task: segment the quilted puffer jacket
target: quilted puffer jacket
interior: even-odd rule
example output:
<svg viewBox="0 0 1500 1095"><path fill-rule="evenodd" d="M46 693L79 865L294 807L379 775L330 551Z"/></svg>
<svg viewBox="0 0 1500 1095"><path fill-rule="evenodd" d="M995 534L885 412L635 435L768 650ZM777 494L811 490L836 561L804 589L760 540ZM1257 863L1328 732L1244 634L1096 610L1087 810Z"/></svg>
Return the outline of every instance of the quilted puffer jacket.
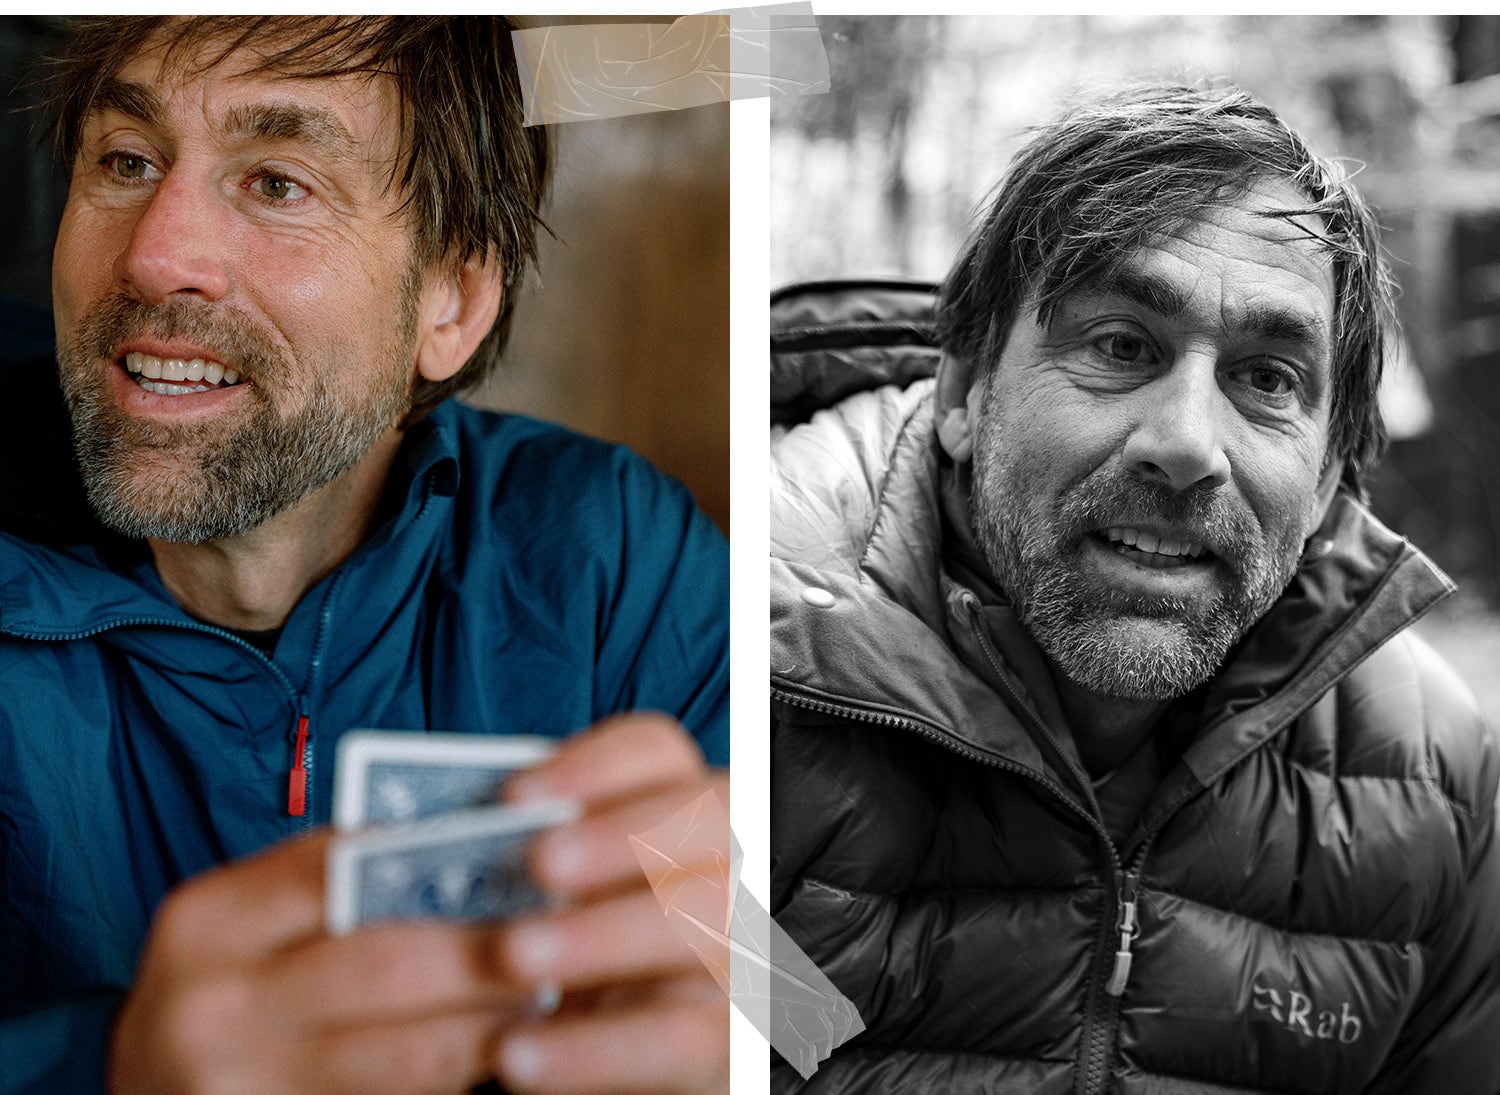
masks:
<svg viewBox="0 0 1500 1095"><path fill-rule="evenodd" d="M866 1027L805 1082L778 1061L772 1089L783 1092L1306 1092L1479 1093L1500 1091L1500 849L1493 840L1497 751L1467 692L1429 649L1403 629L1451 588L1444 576L1351 497L1339 495L1284 596L1238 646L1216 678L1173 712L1188 743L1122 842L1111 839L1087 779L1039 707L1046 672L1004 603L956 579L928 381L905 382L934 362L917 321L869 314L869 290L839 288L780 299L782 336L773 383L783 422L772 452L773 911L780 923L858 1009ZM878 388L884 356L903 383ZM840 324L870 327L872 340L852 339ZM830 392L838 402L798 420Z"/></svg>

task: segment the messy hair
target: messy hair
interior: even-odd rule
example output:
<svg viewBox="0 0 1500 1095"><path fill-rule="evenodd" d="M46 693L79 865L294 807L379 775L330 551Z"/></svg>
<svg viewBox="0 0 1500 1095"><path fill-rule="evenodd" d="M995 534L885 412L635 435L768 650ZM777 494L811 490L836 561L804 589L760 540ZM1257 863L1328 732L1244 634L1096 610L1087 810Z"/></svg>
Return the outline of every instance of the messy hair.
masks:
<svg viewBox="0 0 1500 1095"><path fill-rule="evenodd" d="M390 181L402 196L401 211L410 217L415 263L424 268L438 264L455 266L477 256L500 264L505 287L496 322L459 373L444 382L418 381L408 421L421 416L452 393L478 383L492 369L508 336L516 297L527 262L534 262L550 153L544 126L523 127L523 106L508 20L499 16L443 17L379 16L213 16L196 18L107 16L72 19L73 32L55 60L51 76L55 143L68 164L76 161L86 121L99 96L124 64L146 47L165 47L167 64L184 64L190 74L206 73L240 50L256 61L250 71L288 77L327 78L344 75L391 78L398 94L402 124L399 150Z"/></svg>
<svg viewBox="0 0 1500 1095"><path fill-rule="evenodd" d="M1345 481L1358 491L1362 474L1376 462L1386 441L1376 399L1384 357L1396 330L1392 291L1374 216L1338 163L1315 155L1275 112L1240 91L1155 87L1128 92L1072 111L1055 123L1040 128L1015 160L943 286L939 306L939 337L946 352L975 363L996 361L1023 306L1034 304L1040 324L1047 324L1060 301L1079 290L1108 282L1129 254L1213 207L1241 199L1257 181L1285 181L1307 198L1304 206L1270 213L1315 238L1331 257L1335 296L1330 453L1345 460ZM1316 214L1324 228L1290 218Z"/></svg>

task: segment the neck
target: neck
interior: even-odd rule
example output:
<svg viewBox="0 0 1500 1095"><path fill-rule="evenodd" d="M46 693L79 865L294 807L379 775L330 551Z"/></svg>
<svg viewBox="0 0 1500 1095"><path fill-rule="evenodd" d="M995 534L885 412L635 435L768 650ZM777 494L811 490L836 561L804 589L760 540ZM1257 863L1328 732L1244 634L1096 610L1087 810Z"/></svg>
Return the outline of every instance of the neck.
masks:
<svg viewBox="0 0 1500 1095"><path fill-rule="evenodd" d="M238 630L264 630L282 626L304 593L346 559L370 533L401 436L393 427L382 436L354 468L256 527L229 538L199 543L149 540L159 574L168 591L189 615L209 623Z"/></svg>
<svg viewBox="0 0 1500 1095"><path fill-rule="evenodd" d="M1119 766L1138 748L1168 705L1168 701L1143 700L1100 695L1078 685L1056 667L1049 664L1054 683L1084 768L1092 778L1097 778Z"/></svg>

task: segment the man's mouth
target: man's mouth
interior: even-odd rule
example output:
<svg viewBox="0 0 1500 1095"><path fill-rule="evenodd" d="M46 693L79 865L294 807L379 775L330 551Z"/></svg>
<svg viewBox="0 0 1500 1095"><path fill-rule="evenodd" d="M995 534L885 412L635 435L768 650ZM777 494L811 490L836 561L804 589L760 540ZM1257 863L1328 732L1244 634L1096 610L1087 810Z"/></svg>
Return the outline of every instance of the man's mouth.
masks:
<svg viewBox="0 0 1500 1095"><path fill-rule="evenodd" d="M1208 562L1214 557L1202 544L1191 540L1170 538L1128 526L1112 526L1098 531L1095 535L1127 559L1144 566L1160 569L1183 567L1198 562Z"/></svg>
<svg viewBox="0 0 1500 1095"><path fill-rule="evenodd" d="M199 358L189 359L164 359L140 352L131 352L125 355L123 365L142 389L161 395L176 396L209 391L234 385L242 381L239 373L218 363Z"/></svg>

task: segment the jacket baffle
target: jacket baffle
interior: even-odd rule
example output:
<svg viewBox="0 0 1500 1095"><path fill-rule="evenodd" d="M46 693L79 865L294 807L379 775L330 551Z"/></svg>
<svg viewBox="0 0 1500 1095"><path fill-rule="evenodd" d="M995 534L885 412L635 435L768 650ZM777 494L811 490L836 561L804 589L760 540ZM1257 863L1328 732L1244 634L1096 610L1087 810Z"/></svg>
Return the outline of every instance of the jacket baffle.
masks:
<svg viewBox="0 0 1500 1095"><path fill-rule="evenodd" d="M563 736L615 711L650 709L672 713L694 732L711 763L727 765L727 547L684 489L625 451L526 418L474 411L450 400L410 430L388 487L382 525L351 557L298 601L270 657L227 631L191 619L170 599L142 545L46 547L7 534L0 544L0 872L0 1091L100 1091L107 1035L155 909L170 887L199 872L330 820L335 741L355 727ZM299 767L307 784L300 815L291 788Z"/></svg>
<svg viewBox="0 0 1500 1095"><path fill-rule="evenodd" d="M1452 588L1439 571L1347 494L1338 496L1288 589L1209 683L1172 709L1186 749L1153 791L1128 837L1113 840L1047 694L1046 668L1000 595L962 582L942 499L949 475L933 430L929 380L885 386L867 352L783 354L772 390L807 411L829 390L839 396L772 443L772 909L778 921L858 1009L867 1027L804 1082L777 1060L772 1085L777 1092L1379 1092L1451 1095L1500 1091L1500 850L1493 838L1498 763L1493 739L1451 671L1405 627Z"/></svg>

